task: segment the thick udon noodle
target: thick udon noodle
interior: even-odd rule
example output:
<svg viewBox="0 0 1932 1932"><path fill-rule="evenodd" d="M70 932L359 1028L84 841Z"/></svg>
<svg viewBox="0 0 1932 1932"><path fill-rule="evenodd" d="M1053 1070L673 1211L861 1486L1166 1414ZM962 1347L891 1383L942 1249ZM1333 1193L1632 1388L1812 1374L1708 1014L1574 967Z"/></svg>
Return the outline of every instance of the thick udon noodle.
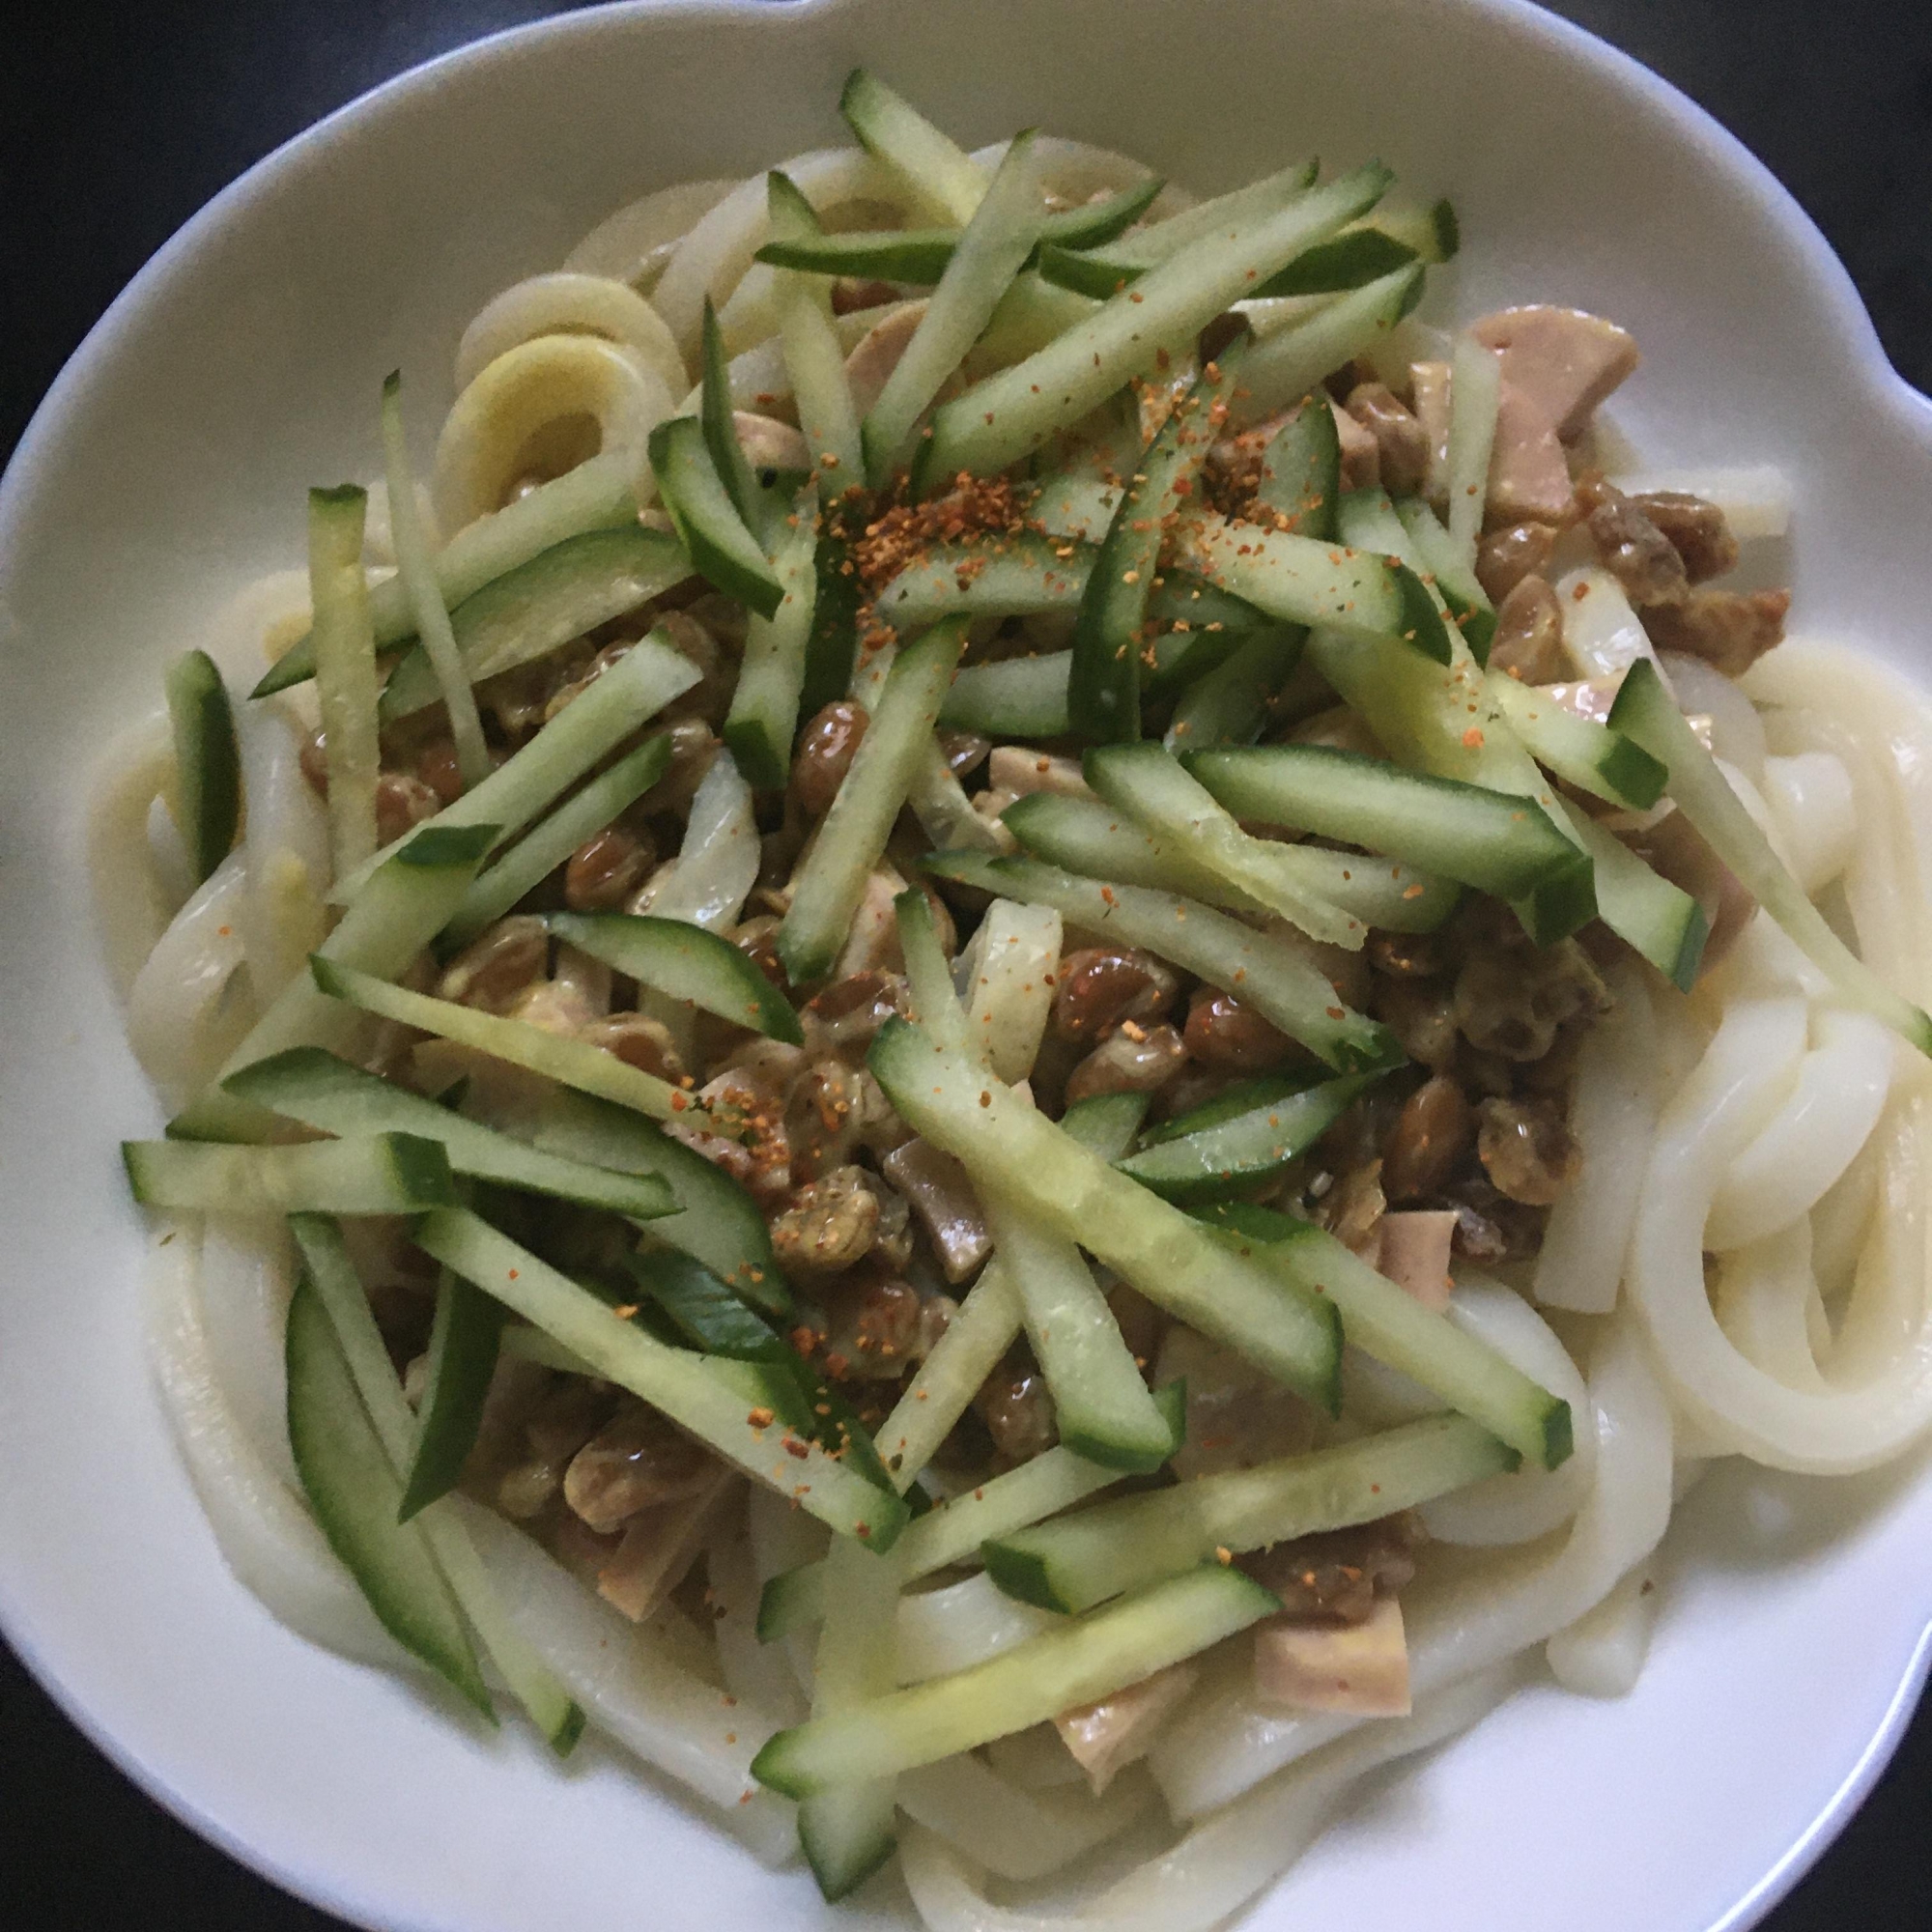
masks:
<svg viewBox="0 0 1932 1932"><path fill-rule="evenodd" d="M1527 1293L1464 1274L1455 1316L1576 1406L1579 1453L1562 1470L1499 1477L1426 1511L1437 1551L1404 1598L1415 1711L1402 1720L1294 1714L1257 1701L1246 1670L1213 1666L1151 1755L1096 1800L1029 1735L904 1777L904 1872L922 1916L944 1932L1198 1932L1236 1912L1282 1872L1373 1771L1463 1730L1520 1683L1541 1647L1562 1683L1605 1695L1634 1682L1657 1604L1645 1571L1688 1476L1720 1454L1804 1473L1851 1473L1896 1456L1932 1422L1932 1299L1927 1293L1928 1068L1870 1019L1833 1009L1823 980L1760 912L1732 954L1687 998L1633 963L1613 976L1619 1008L1584 1046L1571 1115L1585 1165L1552 1219ZM531 459L584 439L623 453L647 490L646 435L685 399L704 298L720 306L739 405L783 418L789 392L771 330L763 176L649 195L593 230L563 267L499 295L466 332L432 495L444 532L493 505ZM170 1106L204 1084L325 929L327 828L298 766L305 699L287 696L239 708L248 823L239 849L193 893L161 799L172 766L162 716L116 746L98 795L90 849L106 947L136 1056ZM720 1821L774 1863L796 1848L790 1809L749 1778L757 1745L806 1711L811 1655L801 1636L763 1646L753 1630L763 1580L822 1551L824 1531L758 1490L743 1517L713 1533L707 1573L720 1619L707 1634L672 1605L635 1627L490 1511L462 1507L516 1620L605 1733L716 1808ZM190 1473L233 1571L291 1628L348 1656L411 1668L329 1551L300 1497L286 1443L281 1350L292 1258L280 1224L184 1216L159 1234L148 1289L151 1356ZM1697 693L1750 809L1867 962L1908 998L1932 1005L1926 825L1932 728L1918 700L1871 663L1838 650L1791 642L1756 666L1744 688ZM901 1634L922 1676L987 1654L1038 1621L976 1577L911 1601ZM784 163L831 227L923 217L870 156L839 149ZM288 571L249 588L199 641L242 684L306 616L306 581ZM1135 163L1073 142L1041 142L1048 186L1073 201L1140 178ZM1351 1359L1350 1401L1373 1422L1414 1413L1419 1390ZM381 486L371 499L372 552L386 561ZM1086 1884L1040 1893L1037 1881L1085 1868Z"/></svg>

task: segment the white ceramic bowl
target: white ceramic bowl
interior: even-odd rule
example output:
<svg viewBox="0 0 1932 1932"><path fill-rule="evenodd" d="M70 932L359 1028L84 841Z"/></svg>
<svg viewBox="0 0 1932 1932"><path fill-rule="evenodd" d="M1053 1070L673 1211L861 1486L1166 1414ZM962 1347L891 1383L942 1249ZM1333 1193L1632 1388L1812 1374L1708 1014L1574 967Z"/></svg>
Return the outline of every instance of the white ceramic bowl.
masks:
<svg viewBox="0 0 1932 1932"><path fill-rule="evenodd" d="M464 1932L900 1923L891 1907L830 1915L800 1872L770 1875L676 1800L600 1751L560 1773L520 1733L484 1743L396 1681L314 1650L280 1629L226 1573L177 1460L143 1367L137 1288L142 1235L117 1172L114 1140L156 1125L97 962L79 859L83 774L107 730L151 704L161 664L245 577L299 559L302 488L373 469L376 385L400 363L427 421L463 325L494 290L554 262L592 220L652 185L756 168L833 138L839 79L864 59L973 142L1032 124L1139 153L1181 183L1212 190L1304 155L1386 157L1412 186L1456 196L1466 251L1435 300L1470 314L1507 299L1563 299L1607 312L1634 328L1648 358L1615 411L1654 460L1780 463L1797 484L1793 575L1804 629L1848 635L1922 676L1932 410L1890 372L1846 275L1797 206L1739 146L1673 90L1579 31L1508 0L828 0L828 5L662 4L584 14L485 42L377 91L268 159L200 213L131 284L54 386L0 488L0 980L8 989L0 1139L0 1619L37 1672L117 1762L197 1829L298 1892L365 1924ZM1526 1692L1321 1844L1253 1917L1282 1928L1339 1904L1357 1931L1631 1932L1748 1925L1791 1882L1861 1797L1913 1707L1932 1594L1932 1492L1912 1469L1849 1485L1722 1475L1695 1496L1672 1533L1669 1594L1650 1668L1628 1701L1597 1707L1546 1689Z"/></svg>

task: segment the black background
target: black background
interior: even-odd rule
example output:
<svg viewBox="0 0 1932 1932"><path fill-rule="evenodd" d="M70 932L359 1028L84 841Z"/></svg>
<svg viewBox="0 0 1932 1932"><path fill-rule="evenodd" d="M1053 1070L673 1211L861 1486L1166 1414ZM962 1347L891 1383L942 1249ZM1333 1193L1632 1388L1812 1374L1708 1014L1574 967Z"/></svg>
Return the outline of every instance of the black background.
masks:
<svg viewBox="0 0 1932 1932"><path fill-rule="evenodd" d="M407 67L490 31L566 9L520 0L206 0L197 7L16 0L0 50L0 445L9 453L43 391L103 308L159 244L218 188L310 122ZM1917 385L1932 390L1932 3L1914 0L1569 0L1555 9L1635 55L1695 98L1757 153L1796 194L1847 263L1895 364ZM128 1784L69 1724L5 1648L0 1645L0 1925L7 1932L120 1932L181 1923L214 1932L325 1932L337 1922L294 1902L194 1838ZM1771 1932L1919 1932L1932 1923L1932 1705L1926 1706L1863 1811L1767 1926Z"/></svg>

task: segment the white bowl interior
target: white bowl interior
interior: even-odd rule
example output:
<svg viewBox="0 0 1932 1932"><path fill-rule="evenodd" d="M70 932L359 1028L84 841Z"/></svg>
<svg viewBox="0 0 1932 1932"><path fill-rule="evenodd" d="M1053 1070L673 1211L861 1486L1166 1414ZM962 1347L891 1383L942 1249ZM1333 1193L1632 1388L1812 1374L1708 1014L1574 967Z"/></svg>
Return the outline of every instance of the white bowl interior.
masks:
<svg viewBox="0 0 1932 1932"><path fill-rule="evenodd" d="M0 830L6 843L0 970L10 990L0 1170L10 1238L0 1329L0 1614L28 1658L116 1758L210 1835L309 1896L367 1924L495 1932L526 1926L900 1924L892 1888L831 1915L800 1873L767 1874L693 1810L600 1749L559 1774L522 1734L485 1739L404 1685L309 1648L275 1625L223 1569L168 1437L142 1362L137 1283L143 1235L122 1186L113 1142L156 1125L97 960L79 854L85 776L108 731L151 707L160 667L247 577L300 560L302 490L378 469L374 402L382 376L402 365L424 455L462 326L496 289L551 265L602 213L654 185L759 167L841 137L833 109L844 71L864 59L974 142L1030 124L1142 154L1180 183L1210 190L1313 152L1335 163L1379 153L1415 190L1455 196L1466 244L1431 312L1470 314L1514 298L1598 307L1634 327L1647 358L1614 413L1657 461L1781 464L1797 485L1792 571L1804 631L1855 638L1922 679L1923 512L1932 500L1932 412L1890 374L1843 271L1785 194L1716 126L1634 65L1526 6L1413 0L837 0L825 6L678 5L600 11L483 43L360 101L255 170L166 247L96 332L43 407L0 492ZM1253 1920L1271 1927L1339 1900L1361 1929L1431 1926L1620 1932L1747 1922L1862 1787L1910 1706L1932 1587L1932 1500L1914 1471L1833 1485L1732 1472L1694 1497L1672 1534L1673 1579L1651 1666L1633 1698L1608 1706L1530 1690L1317 1848Z"/></svg>

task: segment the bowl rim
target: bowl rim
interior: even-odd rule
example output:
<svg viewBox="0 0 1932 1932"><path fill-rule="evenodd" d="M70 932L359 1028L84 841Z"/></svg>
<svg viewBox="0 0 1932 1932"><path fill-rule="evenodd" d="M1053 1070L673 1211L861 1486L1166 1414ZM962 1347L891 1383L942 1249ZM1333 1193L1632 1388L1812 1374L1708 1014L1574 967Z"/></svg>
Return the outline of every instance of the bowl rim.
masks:
<svg viewBox="0 0 1932 1932"><path fill-rule="evenodd" d="M623 34L637 21L666 15L736 22L831 18L863 6L866 0L607 0L601 4L497 28L414 64L364 89L254 161L188 216L143 263L71 351L29 417L0 475L0 613L4 613L16 553L14 539L42 469L58 446L72 406L151 303L194 271L195 257L229 220L266 196L289 171L317 164L335 144L369 120L449 84L459 74L523 56L535 44ZM1593 31L1530 0L1452 0L1455 7L1596 71L1669 122L1774 218L1786 242L1798 249L1843 335L1848 364L1869 384L1869 400L1932 444L1932 401L1894 368L1848 270L1798 198L1738 136L1679 87ZM58 1709L121 1774L171 1816L247 1869L305 1903L379 1932L327 1884L247 1840L126 1742L86 1695L50 1666L0 1572L0 1634ZM1711 1920L1706 1932L1747 1932L1789 1894L1849 1823L1893 1757L1932 1676L1932 1613L1928 1617L1873 1734L1839 1783L1779 1859L1736 1901Z"/></svg>

